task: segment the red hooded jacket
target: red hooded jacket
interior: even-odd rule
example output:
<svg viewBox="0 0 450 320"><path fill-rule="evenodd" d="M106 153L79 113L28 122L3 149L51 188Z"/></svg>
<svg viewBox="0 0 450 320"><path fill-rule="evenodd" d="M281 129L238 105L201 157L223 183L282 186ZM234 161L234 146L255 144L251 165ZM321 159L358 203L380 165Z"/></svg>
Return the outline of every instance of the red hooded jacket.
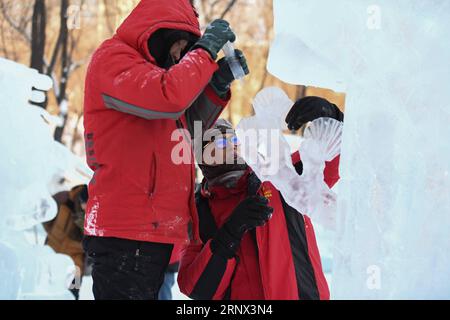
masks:
<svg viewBox="0 0 450 320"><path fill-rule="evenodd" d="M111 237L150 242L186 244L190 238L196 238L197 222L194 199L194 162L192 154L190 163L175 164L172 158L173 149L180 144L180 129L186 128L192 133L194 120L202 121L205 129L209 127L216 121L229 99L221 100L208 85L218 65L204 49L197 49L187 53L179 63L168 70L158 67L148 48L148 40L154 32L162 28L182 30L200 36L199 22L189 0L162 1L158 0L142 0L120 27L112 38L104 42L93 55L87 72L85 95L85 135L88 165L96 172L89 186L89 199L86 211L85 234L90 236Z"/></svg>

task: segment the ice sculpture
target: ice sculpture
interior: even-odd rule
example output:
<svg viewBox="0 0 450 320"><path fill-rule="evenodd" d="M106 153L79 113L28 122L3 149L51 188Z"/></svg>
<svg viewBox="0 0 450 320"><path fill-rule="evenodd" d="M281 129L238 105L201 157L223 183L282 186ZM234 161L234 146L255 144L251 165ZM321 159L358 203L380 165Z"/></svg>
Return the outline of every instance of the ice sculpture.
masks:
<svg viewBox="0 0 450 320"><path fill-rule="evenodd" d="M292 151L282 131L286 128L285 118L290 109L294 104L281 89L274 87L263 89L255 98L253 104L255 112L255 116L243 119L237 127L237 134L242 144L241 152L243 157L262 181L270 181L281 192L287 203L301 212L309 215L318 222L329 228L334 228L336 205L336 194L325 185L323 173L325 166L325 161L332 161L340 151L342 124L335 120L327 118L318 119L311 123L307 130L300 148L304 169L302 177L298 175L292 163L291 155Z"/></svg>
<svg viewBox="0 0 450 320"><path fill-rule="evenodd" d="M304 133L303 141L299 149L301 155L303 166L303 174L299 178L302 184L308 191L308 206L305 212L309 214L312 219L321 224L328 229L334 230L336 226L336 215L337 195L325 184L324 177L325 162L331 162L336 156L340 154L342 137L342 123L330 118L319 118L311 123L306 129ZM295 196L295 189L293 193Z"/></svg>
<svg viewBox="0 0 450 320"><path fill-rule="evenodd" d="M269 71L286 82L319 86L339 90L345 89L347 95L346 112L341 159L339 194L332 281L332 297L365 299L450 298L450 103L450 46L447 40L450 32L450 4L447 0L427 1L387 1L346 0L338 1L278 0L274 2L276 37L270 52Z"/></svg>
<svg viewBox="0 0 450 320"><path fill-rule="evenodd" d="M42 101L42 94L32 93L32 87L42 90L49 90L53 84L49 77L40 75L36 71L10 61L0 58L0 107L2 114L0 118L0 149L2 153L0 162L0 299L72 299L66 282L71 280L71 275L74 271L73 263L70 257L53 253L52 249L44 245L45 233L41 223L53 219L58 211L52 196L58 188L52 181L67 175L74 176L73 172L78 172L79 183L85 174L84 183L89 180L89 170L81 165L81 161L62 145L55 142L48 121L52 121L52 117L43 109L30 105L29 101Z"/></svg>

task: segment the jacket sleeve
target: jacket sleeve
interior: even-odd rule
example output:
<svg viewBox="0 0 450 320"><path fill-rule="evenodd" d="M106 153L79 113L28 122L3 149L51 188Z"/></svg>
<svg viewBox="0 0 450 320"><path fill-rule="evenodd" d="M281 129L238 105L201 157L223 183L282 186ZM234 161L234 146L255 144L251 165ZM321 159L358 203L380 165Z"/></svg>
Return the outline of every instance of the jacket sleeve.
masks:
<svg viewBox="0 0 450 320"><path fill-rule="evenodd" d="M194 131L195 125L201 124L202 128L202 133L213 126L228 103L231 98L231 93L230 91L225 99L221 99L213 90L209 84L205 89L191 106L185 113L186 117L187 127L192 137L194 137Z"/></svg>
<svg viewBox="0 0 450 320"><path fill-rule="evenodd" d="M99 63L101 67L95 69L100 73L96 76L98 80L104 103L107 108L130 114L150 120L157 119L179 119L203 91L209 82L218 67L216 63L204 49L198 49L190 52L176 65L167 70L148 62L137 52L128 46L119 44L109 48L103 48L104 51L110 50L115 52L108 54L97 53L93 58L94 63ZM102 58L108 59L108 63L101 62Z"/></svg>
<svg viewBox="0 0 450 320"><path fill-rule="evenodd" d="M228 260L216 254L213 254L210 247L211 239L205 245L199 244L192 244L187 247L182 254L178 278L178 282L181 292L193 299L200 300L219 300L223 299L230 285L237 263L235 258Z"/></svg>
<svg viewBox="0 0 450 320"><path fill-rule="evenodd" d="M340 177L339 173L340 155L337 155L333 160L329 162L325 162L324 176L324 180L330 189L331 188L339 181ZM292 161L294 165L301 161L301 156L299 152L298 151L293 154L292 155Z"/></svg>

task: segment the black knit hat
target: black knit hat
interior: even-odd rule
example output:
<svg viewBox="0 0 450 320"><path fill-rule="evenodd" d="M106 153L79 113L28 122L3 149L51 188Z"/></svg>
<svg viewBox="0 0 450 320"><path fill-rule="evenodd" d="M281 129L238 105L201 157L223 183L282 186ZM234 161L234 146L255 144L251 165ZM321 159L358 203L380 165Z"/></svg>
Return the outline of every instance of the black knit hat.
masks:
<svg viewBox="0 0 450 320"><path fill-rule="evenodd" d="M152 35L148 41L148 45L150 53L155 59L159 67L165 67L166 62L169 56L170 50L174 43L180 40L186 40L188 44L185 51L182 54L183 57L198 40L200 38L189 32L180 30L170 29L159 29Z"/></svg>
<svg viewBox="0 0 450 320"><path fill-rule="evenodd" d="M202 144L204 148L210 141L214 141L216 137L230 133L236 134L232 124L228 121L222 118L217 120L213 127L205 132L205 138L207 138Z"/></svg>

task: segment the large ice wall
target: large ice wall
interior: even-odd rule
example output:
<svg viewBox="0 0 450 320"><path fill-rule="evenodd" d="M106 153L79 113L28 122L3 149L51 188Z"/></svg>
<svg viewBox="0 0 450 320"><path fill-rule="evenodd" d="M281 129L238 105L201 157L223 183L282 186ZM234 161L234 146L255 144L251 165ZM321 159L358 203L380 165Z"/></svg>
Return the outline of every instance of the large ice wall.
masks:
<svg viewBox="0 0 450 320"><path fill-rule="evenodd" d="M286 82L345 90L347 98L340 173L341 179L338 195L338 226L335 242L332 288L332 298L380 299L409 298L450 298L450 47L450 2L445 0L380 0L376 1L358 0L274 0L276 37L270 52L269 71Z"/></svg>
<svg viewBox="0 0 450 320"><path fill-rule="evenodd" d="M71 295L67 289L75 272L73 263L69 256L55 254L50 247L44 245L46 235L41 222L52 220L57 214L57 205L51 196L61 188L54 182L65 176L77 183L87 183L90 173L85 164L62 145L54 141L51 128L48 123L56 120L44 110L29 104L29 100L37 102L43 101L44 97L42 93L32 92L32 87L43 90L51 89L52 81L48 77L40 75L36 71L8 60L0 59L0 154L0 299L72 299Z"/></svg>

